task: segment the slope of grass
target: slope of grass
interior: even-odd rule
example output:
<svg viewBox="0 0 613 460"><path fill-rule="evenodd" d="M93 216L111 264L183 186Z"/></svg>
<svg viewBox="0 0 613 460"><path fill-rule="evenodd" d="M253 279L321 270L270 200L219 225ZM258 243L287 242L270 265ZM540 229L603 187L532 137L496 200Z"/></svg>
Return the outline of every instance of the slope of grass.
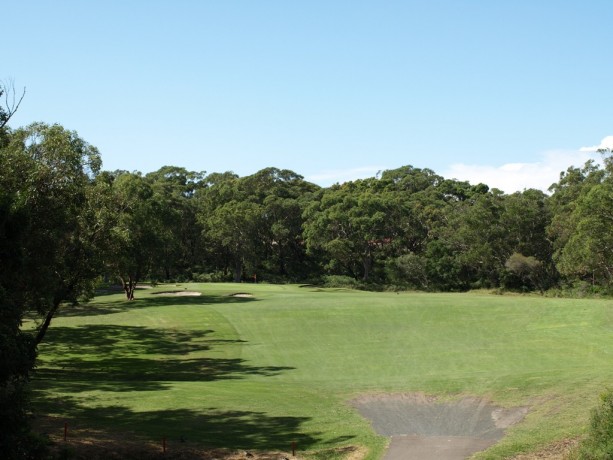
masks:
<svg viewBox="0 0 613 460"><path fill-rule="evenodd" d="M600 391L613 376L612 349L613 303L601 300L577 300L467 294L376 293L291 286L211 284L188 284L138 291L135 302L125 302L120 295L102 295L86 306L67 309L53 324L41 349L41 362L33 383L39 410L110 429L129 430L151 438L184 437L212 447L287 450L294 440L302 450L316 451L344 445L368 445L373 459L379 458L387 441L373 434L368 425L347 402L363 392L423 392L449 396L467 394L489 397L498 404L530 406L531 410L524 423L510 430L509 436L479 458L498 458L537 447L557 438L580 434ZM201 290L202 297L166 297L154 293L175 289ZM230 296L235 292L249 292L252 298Z"/></svg>

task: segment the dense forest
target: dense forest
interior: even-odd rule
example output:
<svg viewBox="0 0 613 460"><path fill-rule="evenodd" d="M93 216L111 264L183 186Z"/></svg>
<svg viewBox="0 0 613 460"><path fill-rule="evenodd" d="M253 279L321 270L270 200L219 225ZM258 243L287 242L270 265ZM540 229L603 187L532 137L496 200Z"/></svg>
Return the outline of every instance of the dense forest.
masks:
<svg viewBox="0 0 613 460"><path fill-rule="evenodd" d="M3 132L1 158L3 233L6 263L19 264L10 271L27 293L34 281L25 275L36 272L36 283L56 283L62 290L56 299L76 301L88 281L90 289L98 282L121 283L128 298L133 298L135 284L144 281L249 281L353 284L357 287L457 291L482 288L542 292L553 289L608 290L613 276L613 233L610 229L613 182L610 152L604 152L603 167L593 162L563 172L548 194L534 189L508 194L487 186L441 177L433 171L410 166L384 171L377 177L352 181L323 188L308 182L296 172L271 167L242 178L231 172L204 173L170 165L146 174L136 171L102 171L99 152L76 134L57 125L34 124L27 127Z"/></svg>
<svg viewBox="0 0 613 460"><path fill-rule="evenodd" d="M405 166L383 172L376 177L320 188L295 172L271 167L242 178L231 172L207 173L170 165L153 172L104 171L99 150L63 126L38 123L14 129L7 124L16 107L0 108L0 344L2 350L0 368L0 451L31 449L31 440L24 443L24 387L34 366L37 347L61 305L90 297L101 284L120 284L131 300L137 283L175 281L293 282L351 286L368 289L415 289L433 291L457 291L483 288L529 292L570 293L609 292L613 278L613 158L610 151L603 152L603 165L592 162L563 171L547 193L535 189L509 194L488 186L441 177L431 170ZM41 318L35 331L22 329L27 314Z"/></svg>

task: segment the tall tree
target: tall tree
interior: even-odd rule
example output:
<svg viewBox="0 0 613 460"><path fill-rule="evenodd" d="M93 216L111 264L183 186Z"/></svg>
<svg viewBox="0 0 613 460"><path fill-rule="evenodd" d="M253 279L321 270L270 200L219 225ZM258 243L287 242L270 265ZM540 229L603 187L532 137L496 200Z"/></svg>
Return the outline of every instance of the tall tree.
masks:
<svg viewBox="0 0 613 460"><path fill-rule="evenodd" d="M553 247L553 258L560 273L570 282L577 279L595 281L591 276L592 270L586 262L585 257L589 257L586 251L588 246L581 243L581 238L592 238L588 228L594 224L597 230L597 216L589 216L589 209L598 208L598 196L602 192L596 192L590 199L588 196L594 188L600 186L606 178L608 172L601 168L593 161L589 161L581 168L571 167L560 174L560 180L549 188L553 193L549 201L552 214L552 219L547 231Z"/></svg>
<svg viewBox="0 0 613 460"><path fill-rule="evenodd" d="M80 297L91 293L96 276L101 249L107 238L104 222L99 219L94 201L93 180L100 167L99 152L73 132L59 126L37 123L24 128L6 132L6 143L0 146L0 270L0 421L0 449L7 458L24 456L23 387L34 366L37 346L44 338L53 318L64 303L77 301ZM37 327L33 331L21 329L23 319L27 312L38 315Z"/></svg>
<svg viewBox="0 0 613 460"><path fill-rule="evenodd" d="M406 237L406 224L411 211L400 194L379 189L378 179L366 179L334 186L321 192L320 199L314 201L306 211L305 236L309 251L322 250L329 256L328 270L333 273L344 274L366 281L370 280L375 263L381 254L387 254Z"/></svg>
<svg viewBox="0 0 613 460"><path fill-rule="evenodd" d="M602 183L594 186L585 194L581 196L570 218L575 225L574 230L560 253L558 260L559 269L564 275L577 277L591 282L609 287L613 285L613 233L611 229L613 225L613 181L610 177Z"/></svg>
<svg viewBox="0 0 613 460"><path fill-rule="evenodd" d="M109 242L109 250L112 255L108 260L107 266L120 281L128 300L133 300L136 287L139 281L149 274L151 270L163 255L159 253L159 248L163 246L164 231L163 227L162 214L159 204L154 198L154 193L150 182L145 179L141 173L119 171L114 174L111 180L112 188L111 195L112 205L116 215L116 219Z"/></svg>
<svg viewBox="0 0 613 460"><path fill-rule="evenodd" d="M161 265L153 267L153 273L160 273L160 278L169 280L178 276L185 278L190 276L200 269L202 248L202 229L197 220L195 201L194 197L197 190L203 186L204 173L189 171L184 168L165 166L158 170L146 175L145 179L150 182L153 193L152 199L156 202L160 213L159 218L161 222L159 237L161 244L158 250L161 255L159 261Z"/></svg>

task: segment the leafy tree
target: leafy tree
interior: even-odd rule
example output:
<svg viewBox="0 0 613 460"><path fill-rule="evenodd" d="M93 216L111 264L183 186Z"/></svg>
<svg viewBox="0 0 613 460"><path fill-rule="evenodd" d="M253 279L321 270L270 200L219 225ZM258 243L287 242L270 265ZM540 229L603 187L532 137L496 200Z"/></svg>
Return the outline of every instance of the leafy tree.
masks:
<svg viewBox="0 0 613 460"><path fill-rule="evenodd" d="M291 171L274 168L266 168L250 176L240 178L232 173L214 174L204 179L206 186L197 193L199 208L198 214L211 257L216 267L232 272L234 281L239 281L245 269L250 275L262 271L270 275L296 278L303 275L307 264L302 237L302 216L304 204L318 187L305 181L303 177Z"/></svg>
<svg viewBox="0 0 613 460"><path fill-rule="evenodd" d="M550 203L553 216L547 231L553 247L553 259L559 272L571 283L576 280L583 280L595 284L609 284L607 246L610 237L606 228L610 203L608 196L611 188L609 166L605 157L607 169L602 169L592 161L588 161L582 168L571 167L560 175L560 180L549 189L553 192Z"/></svg>
<svg viewBox="0 0 613 460"><path fill-rule="evenodd" d="M0 412L0 449L6 458L23 457L26 450L23 388L34 366L37 346L42 341L53 318L64 302L76 302L81 296L91 294L97 274L97 263L101 256L101 249L108 236L94 204L93 181L100 167L99 152L72 132L59 126L37 123L24 128L6 132L6 143L0 147L0 296ZM40 320L33 332L21 329L24 317L28 312L38 315Z"/></svg>
<svg viewBox="0 0 613 460"><path fill-rule="evenodd" d="M109 251L111 255L107 261L107 266L121 282L127 299L133 300L136 287L150 272L163 255L158 250L164 243L163 238L162 211L159 204L154 198L154 193L151 183L144 178L140 173L134 173L119 171L109 177L111 186L109 200L109 204L114 211L116 219L111 232L111 237L109 241Z"/></svg>
<svg viewBox="0 0 613 460"><path fill-rule="evenodd" d="M329 256L327 268L330 272L337 274L346 274L369 282L377 260L384 254L391 254L397 246L402 244L407 233L406 228L411 212L401 194L379 189L377 178L350 182L332 187L321 192L320 200L315 200L305 212L305 236L307 247L310 251L321 249Z"/></svg>
<svg viewBox="0 0 613 460"><path fill-rule="evenodd" d="M261 206L262 218L261 226L259 230L263 253L262 267L267 273L283 277L295 279L306 275L305 271L310 265L307 258L302 236L303 214L305 208L319 187L306 181L303 177L289 170L282 170L275 168L266 168L253 175L245 178L240 182L249 201L256 202Z"/></svg>
<svg viewBox="0 0 613 460"><path fill-rule="evenodd" d="M610 179L600 184L594 186L578 200L575 208L571 216L571 220L575 225L574 229L558 258L558 265L561 272L568 276L577 276L595 283L609 286L613 284L613 234L611 230L613 223L613 211L611 205L613 201L613 184Z"/></svg>
<svg viewBox="0 0 613 460"><path fill-rule="evenodd" d="M158 235L161 244L158 251L161 256L159 260L161 265L152 268L153 272L160 273L160 277L169 280L177 276L188 277L194 272L200 270L202 261L201 256L203 251L202 238L202 229L197 220L197 210L194 197L196 193L203 185L204 173L188 171L184 168L165 166L158 170L146 175L145 179L150 182L153 193L152 199L155 201L160 212L160 231Z"/></svg>
<svg viewBox="0 0 613 460"><path fill-rule="evenodd" d="M231 201L215 209L209 216L204 223L208 237L216 241L226 254L233 273L233 279L236 283L241 281L243 270L246 266L249 271L253 271L258 262L260 250L258 235L261 224L261 208L258 204L245 201Z"/></svg>

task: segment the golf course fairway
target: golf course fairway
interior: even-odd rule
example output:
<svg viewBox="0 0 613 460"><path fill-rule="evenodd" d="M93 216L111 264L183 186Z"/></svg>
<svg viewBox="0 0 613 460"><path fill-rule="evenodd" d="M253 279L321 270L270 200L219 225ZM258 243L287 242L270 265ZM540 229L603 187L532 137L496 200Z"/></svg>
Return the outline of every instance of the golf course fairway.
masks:
<svg viewBox="0 0 613 460"><path fill-rule="evenodd" d="M583 435L591 409L613 377L613 301L565 299L482 293L443 294L370 292L291 285L183 283L137 290L135 301L127 302L119 292L110 291L79 307L66 306L52 324L40 349L39 364L32 383L34 412L111 433L129 433L147 440L178 440L212 448L291 452L292 442L302 458L346 458L348 447L359 448L365 459L382 459L389 439L373 431L370 421L361 416L353 402L367 396L421 394L442 401L476 397L502 408L524 408L525 418L507 429L504 438L474 458L498 459L536 450L558 440Z"/></svg>

